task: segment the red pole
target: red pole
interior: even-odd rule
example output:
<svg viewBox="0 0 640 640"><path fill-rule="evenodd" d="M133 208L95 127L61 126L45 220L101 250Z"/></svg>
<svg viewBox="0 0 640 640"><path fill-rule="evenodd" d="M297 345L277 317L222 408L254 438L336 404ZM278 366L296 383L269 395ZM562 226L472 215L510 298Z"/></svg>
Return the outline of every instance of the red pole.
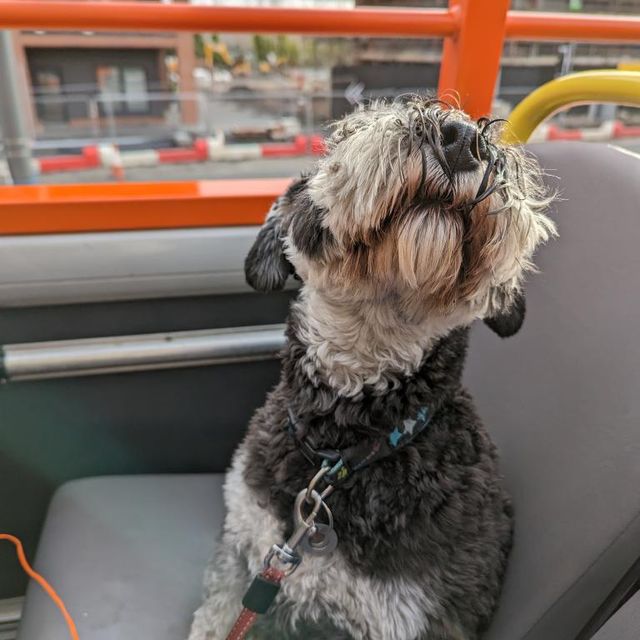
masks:
<svg viewBox="0 0 640 640"><path fill-rule="evenodd" d="M490 115L506 30L506 23L509 0L449 0L449 8L456 18L458 25L458 33L445 38L438 92L441 98L455 103L459 101L462 108L475 118Z"/></svg>

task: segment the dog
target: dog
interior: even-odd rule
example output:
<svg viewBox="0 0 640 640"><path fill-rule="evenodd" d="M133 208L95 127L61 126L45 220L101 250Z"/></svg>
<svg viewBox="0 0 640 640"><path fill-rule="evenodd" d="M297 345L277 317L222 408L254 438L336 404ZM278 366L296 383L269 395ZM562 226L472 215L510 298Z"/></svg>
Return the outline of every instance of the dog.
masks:
<svg viewBox="0 0 640 640"><path fill-rule="evenodd" d="M251 420L247 435L234 456L224 489L227 513L221 540L205 576L205 601L195 614L189 640L223 640L232 628L251 578L262 570L265 553L292 533L294 501L322 466L312 453L351 451L383 443L386 454L348 475L326 500L339 542L334 552L324 556L304 553L298 570L284 579L274 603L250 631L248 638L323 640L475 640L488 626L498 602L512 540L513 510L500 475L496 451L461 381L470 323L480 318L502 338L517 333L524 319L523 279L536 247L556 234L554 225L546 213L553 196L545 192L538 163L518 148L501 145L498 122L470 120L463 112L433 99L414 96L409 99L371 103L337 122L327 143L327 152L310 174L300 178L274 203L245 262L247 283L262 293L282 289L291 274L303 283L288 318L280 381ZM395 448L393 438L407 441Z"/></svg>

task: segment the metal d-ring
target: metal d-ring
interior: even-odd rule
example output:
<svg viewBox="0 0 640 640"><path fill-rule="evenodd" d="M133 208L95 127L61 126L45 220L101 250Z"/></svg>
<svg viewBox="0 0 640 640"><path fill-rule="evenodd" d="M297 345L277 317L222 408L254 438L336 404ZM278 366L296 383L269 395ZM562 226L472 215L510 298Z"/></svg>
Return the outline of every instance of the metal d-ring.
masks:
<svg viewBox="0 0 640 640"><path fill-rule="evenodd" d="M305 501L311 505L314 501L312 495L316 485L329 470L329 467L323 466L310 481L306 491L305 497ZM324 500L326 491L329 487L322 492L321 499Z"/></svg>
<svg viewBox="0 0 640 640"><path fill-rule="evenodd" d="M308 529L312 527L319 512L323 507L324 503L320 494L313 489L302 490L297 496L294 507L294 522L298 528L305 527ZM310 502L313 506L311 512L305 517L302 510L303 505L307 500L307 493L310 497Z"/></svg>
<svg viewBox="0 0 640 640"><path fill-rule="evenodd" d="M324 510L327 517L328 521L327 523L330 528L333 529L333 515L331 510L324 500L322 502L322 506Z"/></svg>

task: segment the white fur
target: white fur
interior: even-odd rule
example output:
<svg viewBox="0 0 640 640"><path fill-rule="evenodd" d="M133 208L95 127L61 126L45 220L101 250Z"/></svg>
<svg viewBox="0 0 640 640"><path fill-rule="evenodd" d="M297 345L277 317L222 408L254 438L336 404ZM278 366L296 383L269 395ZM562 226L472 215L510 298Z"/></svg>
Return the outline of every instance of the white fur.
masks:
<svg viewBox="0 0 640 640"><path fill-rule="evenodd" d="M329 620L348 631L355 640L415 640L428 630L428 616L437 611L437 604L429 599L424 586L400 577L384 581L352 574L337 550L328 558L305 557L297 572L285 579L272 614L277 617L279 606L286 605L286 622L292 631L302 616L307 620ZM256 497L242 479L247 455L242 446L236 453L224 487L227 515L222 540L205 577L206 600L196 613L189 640L224 640L240 610L240 601L252 576L261 570L264 556L273 544L283 541L283 528L281 523L257 502Z"/></svg>
<svg viewBox="0 0 640 640"><path fill-rule="evenodd" d="M357 396L366 384L378 393L384 393L401 377L415 372L419 367L429 346L433 340L449 331L452 326L469 323L482 312L469 307L461 308L446 316L434 314L415 322L407 321L394 298L385 301L365 300L341 301L305 285L296 304L300 309L301 321L298 328L298 336L302 343L307 345L305 369L310 379L327 383L342 396Z"/></svg>

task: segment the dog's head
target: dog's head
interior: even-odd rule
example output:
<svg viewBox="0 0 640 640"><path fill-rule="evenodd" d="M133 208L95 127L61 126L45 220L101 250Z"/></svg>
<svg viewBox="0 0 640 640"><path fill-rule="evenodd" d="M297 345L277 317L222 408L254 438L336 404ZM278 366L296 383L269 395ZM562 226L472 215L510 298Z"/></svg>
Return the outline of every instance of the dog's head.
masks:
<svg viewBox="0 0 640 640"><path fill-rule="evenodd" d="M436 100L416 98L403 102L378 102L345 117L334 126L327 153L311 175L299 179L275 205L246 261L247 281L260 291L281 288L292 271L309 286L325 292L335 299L364 300L391 299L408 320L415 321L429 313L468 319L481 316L501 335L515 334L522 321L524 306L519 289L523 273L532 267L530 259L536 246L555 232L553 223L543 214L550 201L543 188L538 165L519 148L501 145L496 124L485 120L473 122L462 111L444 107Z"/></svg>

